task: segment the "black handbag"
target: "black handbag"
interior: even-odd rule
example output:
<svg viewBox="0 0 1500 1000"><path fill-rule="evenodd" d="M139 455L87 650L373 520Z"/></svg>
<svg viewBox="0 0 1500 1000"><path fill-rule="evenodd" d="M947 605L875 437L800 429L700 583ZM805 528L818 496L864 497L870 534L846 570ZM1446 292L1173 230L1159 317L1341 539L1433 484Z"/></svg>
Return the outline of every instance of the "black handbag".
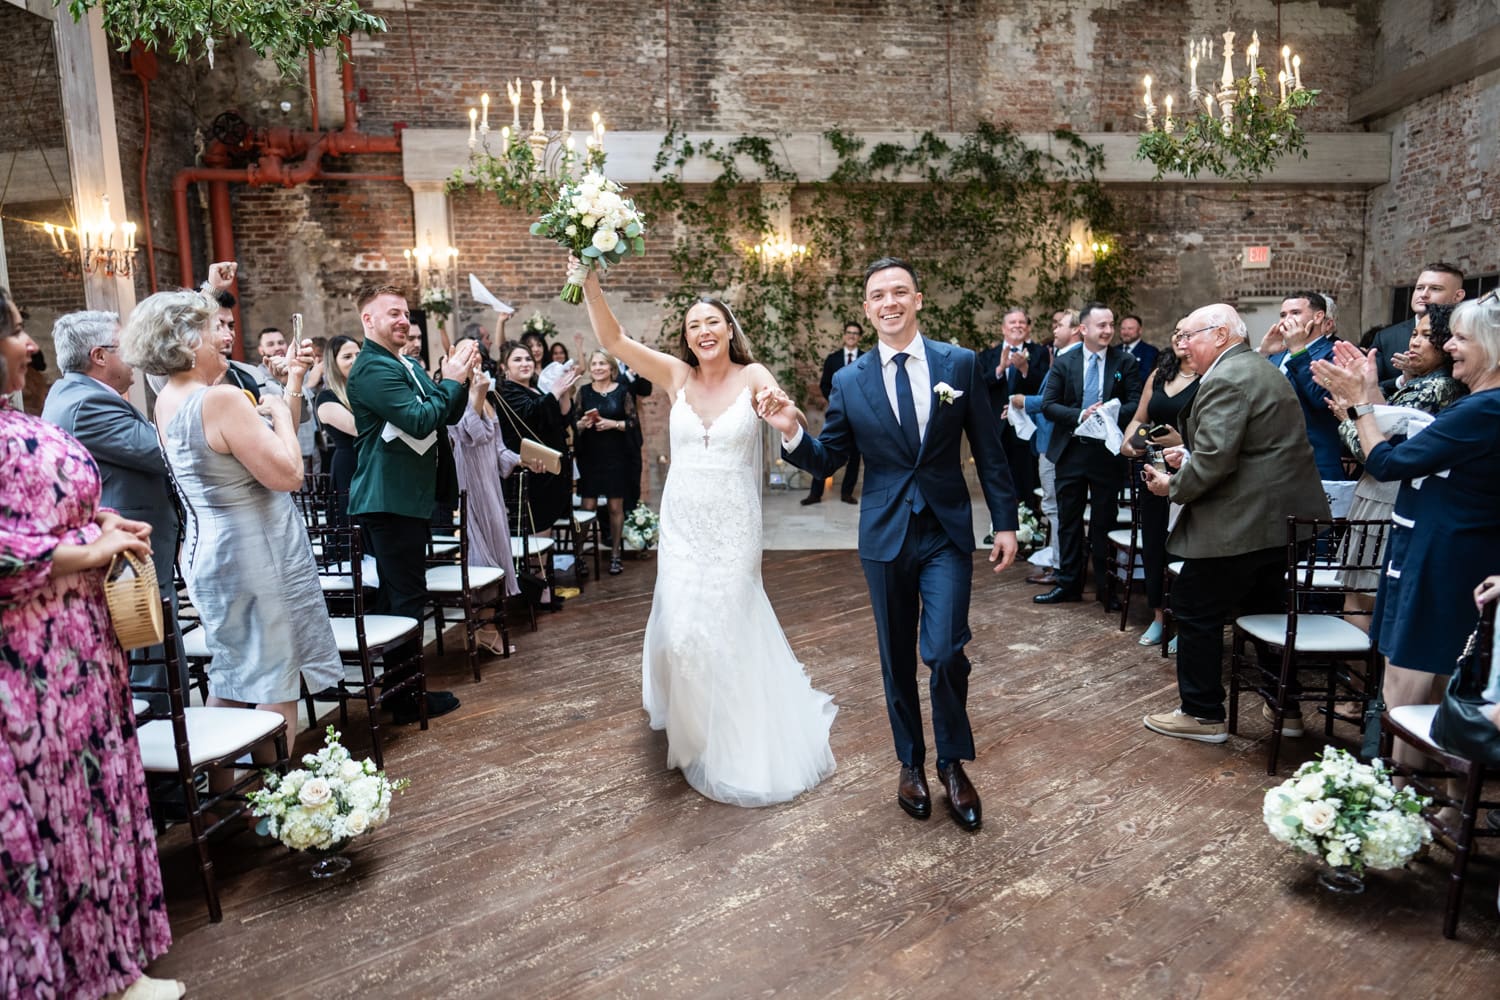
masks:
<svg viewBox="0 0 1500 1000"><path fill-rule="evenodd" d="M1492 602L1486 606L1461 655L1444 697L1437 709L1431 729L1432 740L1441 748L1476 763L1500 766L1500 730L1483 712L1489 706L1482 695L1489 683L1493 650L1493 634L1496 604Z"/></svg>

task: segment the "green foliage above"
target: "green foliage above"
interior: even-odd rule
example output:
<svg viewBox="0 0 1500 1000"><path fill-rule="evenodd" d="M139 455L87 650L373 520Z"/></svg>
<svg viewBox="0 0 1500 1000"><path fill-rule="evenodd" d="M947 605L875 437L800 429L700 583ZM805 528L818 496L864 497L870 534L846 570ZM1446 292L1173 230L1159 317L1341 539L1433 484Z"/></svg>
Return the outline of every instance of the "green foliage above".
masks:
<svg viewBox="0 0 1500 1000"><path fill-rule="evenodd" d="M1237 96L1233 108L1232 128L1226 134L1223 121L1200 110L1194 117L1177 120L1183 130L1167 133L1161 125L1141 136L1136 157L1150 162L1156 167L1156 181L1171 172L1191 179L1203 170L1223 178L1251 183L1273 167L1283 156L1294 153L1306 158L1305 137L1296 114L1314 105L1320 91L1305 89L1292 90L1282 102L1273 105L1259 95L1267 94L1265 69L1257 68L1258 90L1252 93L1248 76L1236 81Z"/></svg>
<svg viewBox="0 0 1500 1000"><path fill-rule="evenodd" d="M163 48L183 62L212 53L216 39L243 38L259 56L273 60L284 77L298 74L309 49L320 50L334 47L342 35L383 33L388 29L384 19L361 10L356 0L127 0L68 0L68 10L75 20L82 20L92 8L101 7L105 34L123 50L138 41L151 50Z"/></svg>
<svg viewBox="0 0 1500 1000"><path fill-rule="evenodd" d="M924 296L923 333L977 348L994 341L999 311L1012 303L1030 307L1045 330L1049 312L1096 297L1126 311L1139 268L1120 237L1117 210L1094 176L1104 160L1102 152L1068 131L1054 133L1050 150L1029 147L1010 127L981 123L954 145L928 132L910 146L882 143L867 149L864 141L836 130L825 134L839 161L827 180L803 183L783 163L774 140L758 136L694 144L674 129L665 139L656 164L660 182L636 198L657 233L676 232L671 258L682 283L668 298L663 335L674 339L681 313L704 290L728 294L761 359L791 391L801 391L797 370L813 369L827 348L828 332L847 319L862 319L862 274L866 263L885 255L901 256L917 266ZM750 162L763 183L784 185L794 201L793 238L807 246L808 255L790 264L768 264L747 249L772 230L770 214L760 186L747 182L740 164ZM1117 250L1098 260L1088 275L1069 267L1070 232L1075 221ZM696 156L716 164L720 174L706 185L682 183L682 168Z"/></svg>

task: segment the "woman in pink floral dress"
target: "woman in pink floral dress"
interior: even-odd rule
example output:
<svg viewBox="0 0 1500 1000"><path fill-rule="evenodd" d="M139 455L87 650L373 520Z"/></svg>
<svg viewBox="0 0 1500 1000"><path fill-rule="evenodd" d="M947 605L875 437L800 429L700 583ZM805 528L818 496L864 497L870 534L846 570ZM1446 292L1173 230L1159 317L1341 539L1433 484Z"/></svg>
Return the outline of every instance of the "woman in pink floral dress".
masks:
<svg viewBox="0 0 1500 1000"><path fill-rule="evenodd" d="M170 934L128 687L126 662L111 629L102 589L104 569L116 553L127 550L149 555L148 526L99 507L99 471L85 448L57 427L9 408L4 394L19 388L28 356L36 350L9 295L0 288L0 997L96 997L123 990L129 998L180 997L182 984L145 977L142 969L170 945Z"/></svg>

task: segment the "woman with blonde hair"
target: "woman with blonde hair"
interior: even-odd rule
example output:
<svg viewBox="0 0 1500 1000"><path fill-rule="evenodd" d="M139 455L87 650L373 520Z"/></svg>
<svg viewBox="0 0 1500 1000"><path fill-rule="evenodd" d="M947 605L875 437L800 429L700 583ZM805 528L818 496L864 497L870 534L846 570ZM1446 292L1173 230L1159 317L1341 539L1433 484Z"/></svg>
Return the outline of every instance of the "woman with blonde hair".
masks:
<svg viewBox="0 0 1500 1000"><path fill-rule="evenodd" d="M575 453L579 471L577 490L584 510L596 510L600 496L606 498L612 543L609 571L612 576L622 572L620 550L624 516L624 498L629 493L631 430L632 424L628 406L628 385L616 378L617 364L605 350L597 349L587 357L587 369L591 382L579 388L573 411L575 415Z"/></svg>
<svg viewBox="0 0 1500 1000"><path fill-rule="evenodd" d="M262 708L284 715L290 733L296 733L298 700L303 678L311 692L337 685L343 673L306 528L289 494L303 486L303 468L296 430L304 377L314 362L309 342L289 346L285 397L265 393L257 406L241 388L219 382L227 367L223 342L209 331L217 307L198 292L178 291L153 294L137 306L121 336L121 356L130 365L169 378L156 400L155 419L186 512L181 545L182 567L191 600L200 613L211 655L209 705Z"/></svg>

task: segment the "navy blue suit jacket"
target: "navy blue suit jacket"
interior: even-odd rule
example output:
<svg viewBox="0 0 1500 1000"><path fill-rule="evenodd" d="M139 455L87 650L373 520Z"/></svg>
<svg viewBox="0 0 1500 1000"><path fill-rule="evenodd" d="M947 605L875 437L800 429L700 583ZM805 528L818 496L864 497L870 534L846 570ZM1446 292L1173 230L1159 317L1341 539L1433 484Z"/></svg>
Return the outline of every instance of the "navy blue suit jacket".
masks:
<svg viewBox="0 0 1500 1000"><path fill-rule="evenodd" d="M1307 436L1312 447L1321 480L1341 481L1347 478L1342 467L1342 446L1338 432L1338 421L1327 407L1328 391L1314 381L1310 364L1315 360L1331 360L1333 356L1333 343L1328 337L1322 337L1312 344L1305 353L1287 358L1287 351L1278 352L1269 358L1270 362L1279 367L1286 358L1286 374L1295 390L1304 417Z"/></svg>
<svg viewBox="0 0 1500 1000"><path fill-rule="evenodd" d="M896 559L907 533L914 494L919 492L957 548L970 553L975 547L969 489L963 468L960 438L967 435L993 525L999 530L1015 530L1018 522L1018 503L984 380L980 376L973 351L923 338L932 387L944 382L964 393L950 403L933 396L926 433L917 454L912 453L893 411L882 378L879 349L870 350L834 375L825 425L818 438L805 434L795 449L783 455L795 465L819 477L834 474L855 450L863 456L866 479L860 502L859 550L862 558L885 563Z"/></svg>

